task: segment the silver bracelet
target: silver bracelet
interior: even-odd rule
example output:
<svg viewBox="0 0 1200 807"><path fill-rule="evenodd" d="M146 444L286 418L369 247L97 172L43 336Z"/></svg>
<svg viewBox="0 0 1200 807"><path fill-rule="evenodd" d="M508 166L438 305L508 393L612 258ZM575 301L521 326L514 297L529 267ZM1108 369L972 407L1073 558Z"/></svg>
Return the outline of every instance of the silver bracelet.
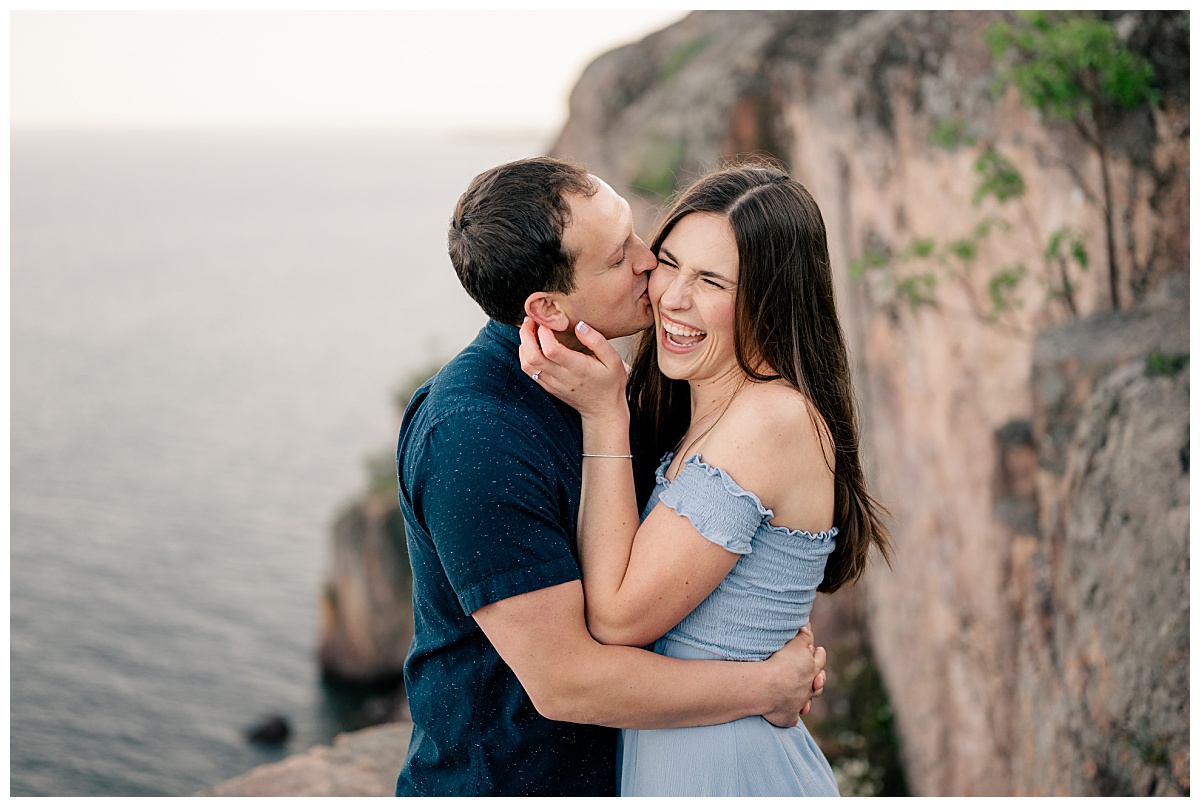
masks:
<svg viewBox="0 0 1200 807"><path fill-rule="evenodd" d="M632 459L633 455L631 454L601 454L583 453L581 457L591 457L614 458L625 458Z"/></svg>

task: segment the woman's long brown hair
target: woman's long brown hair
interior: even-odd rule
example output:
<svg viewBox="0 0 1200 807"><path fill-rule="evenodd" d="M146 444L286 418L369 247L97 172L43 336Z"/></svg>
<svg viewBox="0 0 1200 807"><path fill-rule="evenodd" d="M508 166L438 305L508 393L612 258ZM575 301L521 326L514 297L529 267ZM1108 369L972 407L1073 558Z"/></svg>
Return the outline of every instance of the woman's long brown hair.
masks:
<svg viewBox="0 0 1200 807"><path fill-rule="evenodd" d="M650 246L656 255L666 237L684 216L697 212L717 213L730 220L740 258L734 322L735 352L740 368L754 381L784 380L809 400L818 432L827 436L834 455L825 459L835 477L834 523L840 530L818 591L833 592L846 582L855 582L865 570L871 547L876 547L890 565L892 541L881 516L886 510L868 493L859 456L859 437L847 350L837 314L824 222L816 203L804 187L773 166L759 163L728 166L701 177L678 196ZM627 388L635 439L640 448L654 458L676 449L690 422L690 394L687 382L664 377L657 366L657 334L652 328L639 338Z"/></svg>

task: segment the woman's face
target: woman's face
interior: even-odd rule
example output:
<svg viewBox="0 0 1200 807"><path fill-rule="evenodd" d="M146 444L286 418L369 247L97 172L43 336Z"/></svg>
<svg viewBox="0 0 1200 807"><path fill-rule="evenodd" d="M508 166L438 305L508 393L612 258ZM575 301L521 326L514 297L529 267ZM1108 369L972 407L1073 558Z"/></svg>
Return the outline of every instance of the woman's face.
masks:
<svg viewBox="0 0 1200 807"><path fill-rule="evenodd" d="M665 376L678 380L717 380L738 370L734 347L734 309L739 272L738 252L733 231L726 216L710 213L691 213L680 219L659 247L657 268L653 270L649 283L649 295L655 318L658 365Z"/></svg>

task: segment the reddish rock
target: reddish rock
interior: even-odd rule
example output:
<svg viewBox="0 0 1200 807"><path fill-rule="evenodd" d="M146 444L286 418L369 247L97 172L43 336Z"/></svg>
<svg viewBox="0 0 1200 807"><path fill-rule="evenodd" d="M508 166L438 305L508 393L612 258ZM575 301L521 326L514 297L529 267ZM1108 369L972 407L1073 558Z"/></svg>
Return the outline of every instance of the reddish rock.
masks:
<svg viewBox="0 0 1200 807"><path fill-rule="evenodd" d="M317 746L304 753L293 755L281 761L257 767L249 772L196 795L246 797L273 796L394 796L396 780L406 754L412 727L409 723L394 723L335 736L332 746Z"/></svg>
<svg viewBox="0 0 1200 807"><path fill-rule="evenodd" d="M393 494L368 496L347 509L335 523L330 574L322 600L322 623L319 658L323 676L333 681L368 686L402 682L404 659L413 635L413 620L411 606L411 577L400 510Z"/></svg>

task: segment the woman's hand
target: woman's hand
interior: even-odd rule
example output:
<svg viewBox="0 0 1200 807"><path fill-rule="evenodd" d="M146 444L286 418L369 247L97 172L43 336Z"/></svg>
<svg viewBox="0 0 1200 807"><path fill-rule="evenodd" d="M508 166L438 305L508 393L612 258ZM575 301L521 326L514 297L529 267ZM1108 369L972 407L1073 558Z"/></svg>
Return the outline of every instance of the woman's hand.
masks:
<svg viewBox="0 0 1200 807"><path fill-rule="evenodd" d="M520 329L520 356L522 369L547 391L574 408L586 419L628 418L628 411L625 396L627 370L620 355L599 332L580 321L575 328L576 337L593 355L588 355L565 346L559 342L555 332L526 318Z"/></svg>

